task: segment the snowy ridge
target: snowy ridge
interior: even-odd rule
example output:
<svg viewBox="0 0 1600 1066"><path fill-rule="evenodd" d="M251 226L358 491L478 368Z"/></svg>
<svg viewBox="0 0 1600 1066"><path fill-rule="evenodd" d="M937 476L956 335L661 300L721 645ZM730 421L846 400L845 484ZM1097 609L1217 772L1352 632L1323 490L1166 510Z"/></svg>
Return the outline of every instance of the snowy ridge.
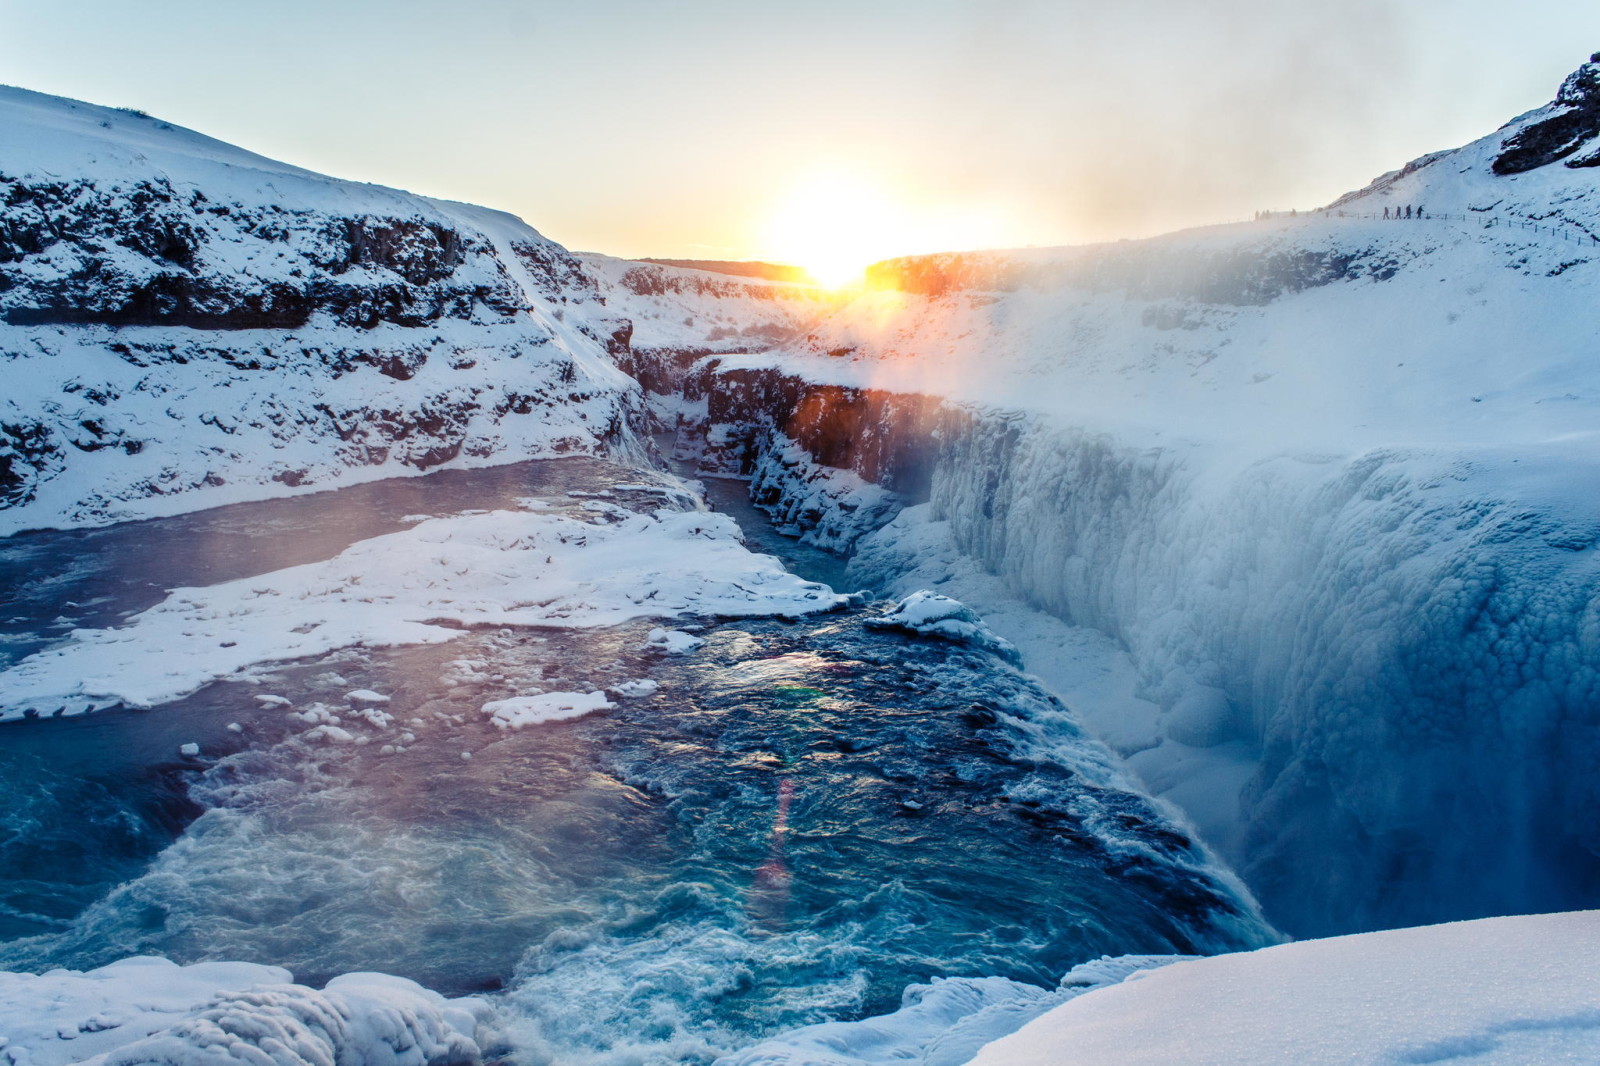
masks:
<svg viewBox="0 0 1600 1066"><path fill-rule="evenodd" d="M575 258L510 215L311 174L144 116L0 87L0 355L9 385L0 407L0 533L35 526L103 523L457 465L631 446L632 384L609 361L626 335Z"/></svg>
<svg viewBox="0 0 1600 1066"><path fill-rule="evenodd" d="M611 304L624 307L633 327L632 344L637 349L708 352L759 350L785 338L839 304L843 296L822 287L748 276L735 276L684 267L624 260L593 253L581 253L578 258Z"/></svg>

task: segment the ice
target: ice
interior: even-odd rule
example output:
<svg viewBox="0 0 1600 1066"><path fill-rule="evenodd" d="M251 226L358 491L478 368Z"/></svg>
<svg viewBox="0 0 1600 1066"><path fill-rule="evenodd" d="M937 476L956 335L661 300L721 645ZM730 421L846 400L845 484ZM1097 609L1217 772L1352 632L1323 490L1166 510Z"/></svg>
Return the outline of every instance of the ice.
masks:
<svg viewBox="0 0 1600 1066"><path fill-rule="evenodd" d="M716 1066L890 1066L911 1061L924 1066L964 1066L984 1046L1012 1033L1043 1014L1084 993L1118 983L1133 974L1181 961L1185 956L1126 956L1104 958L1080 965L1066 975L1057 989L1051 990L998 977L966 978L935 978L928 984L911 985L904 991L901 1008L894 1013L853 1022L831 1022L794 1030L717 1061Z"/></svg>
<svg viewBox="0 0 1600 1066"><path fill-rule="evenodd" d="M669 655L683 655L693 652L705 643L704 639L684 631L659 627L651 630L647 637L646 646L657 649Z"/></svg>
<svg viewBox="0 0 1600 1066"><path fill-rule="evenodd" d="M849 599L787 573L776 559L747 551L731 518L719 514L665 511L597 525L562 515L506 511L432 519L409 529L357 543L334 559L204 588L180 590L118 629L75 631L67 643L24 659L0 675L0 719L21 717L27 708L97 692L139 707L159 704L260 663L323 654L337 648L443 642L468 625L594 627L648 617L802 615L835 609ZM662 629L662 647L680 654L699 638Z"/></svg>
<svg viewBox="0 0 1600 1066"><path fill-rule="evenodd" d="M644 698L655 694L660 687L658 682L650 679L636 679L618 683L613 686L614 691L623 698L632 699Z"/></svg>
<svg viewBox="0 0 1600 1066"><path fill-rule="evenodd" d="M925 590L919 590L906 597L880 618L869 620L868 626L899 629L925 636L932 636L981 647L1014 664L1020 663L1020 655L1012 644L995 634L972 609L955 599Z"/></svg>
<svg viewBox="0 0 1600 1066"><path fill-rule="evenodd" d="M604 692L556 692L527 695L489 702L482 706L483 713L490 715L494 724L499 728L516 730L527 726L574 719L599 711L613 709L616 705L607 700Z"/></svg>
<svg viewBox="0 0 1600 1066"><path fill-rule="evenodd" d="M1489 919L1308 941L1201 959L1173 956L1112 956L1077 966L1054 991L993 977L940 979L907 988L901 1009L888 1015L794 1029L718 1061L718 1066L880 1066L908 1062L936 1066L1258 1066L1467 1061L1492 1066L1593 1062L1600 1031L1594 989L1600 986L1600 911Z"/></svg>
<svg viewBox="0 0 1600 1066"><path fill-rule="evenodd" d="M196 743L191 742L180 745L179 752L183 756L191 758L199 756L200 752L200 746Z"/></svg>
<svg viewBox="0 0 1600 1066"><path fill-rule="evenodd" d="M473 999L450 1001L405 979L370 973L337 976L321 991L292 983L292 976L282 968L239 962L205 962L181 966L159 957L133 957L87 972L56 970L40 975L0 972L0 1058L15 1066L57 1066L86 1061L102 1066L160 1063L170 1066L216 1066L228 1063L281 1066L328 1066L333 1063L368 1063L374 1066L465 1066L481 1059L475 1036L484 1005Z"/></svg>

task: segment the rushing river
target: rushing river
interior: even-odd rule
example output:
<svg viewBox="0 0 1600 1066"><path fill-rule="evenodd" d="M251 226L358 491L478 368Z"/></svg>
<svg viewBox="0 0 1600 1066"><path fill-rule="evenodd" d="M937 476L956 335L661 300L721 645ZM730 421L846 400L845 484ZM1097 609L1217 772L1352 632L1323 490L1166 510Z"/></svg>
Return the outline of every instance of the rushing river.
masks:
<svg viewBox="0 0 1600 1066"><path fill-rule="evenodd" d="M223 682L149 712L120 711L0 725L0 968L85 968L137 953L280 963L310 984L353 969L395 972L450 994L489 992L500 1007L509 1057L522 1062L699 1062L794 1025L892 1010L904 985L936 975L1000 975L1048 985L1074 964L1105 953L1217 951L1258 944L1268 935L1221 873L1121 778L1061 707L1027 678L981 650L865 627L872 607L798 620L701 621L699 651L674 657L644 644L650 622L599 630L473 630L444 645L346 651L280 666L253 683ZM1 618L11 659L46 645L70 626L111 625L176 589L327 558L357 540L402 528L405 518L605 492L636 507L673 497L665 478L654 493L610 491L641 474L589 460L564 460L390 482L88 532L26 534L0 543ZM605 713L508 732L490 726L479 708L535 681L542 690L633 692ZM342 714L348 726L370 711L345 699L352 690L375 690L405 738L401 751L325 743L299 714ZM737 515L753 540L818 578L839 563L777 537L748 509ZM184 743L199 743L205 759L179 757Z"/></svg>

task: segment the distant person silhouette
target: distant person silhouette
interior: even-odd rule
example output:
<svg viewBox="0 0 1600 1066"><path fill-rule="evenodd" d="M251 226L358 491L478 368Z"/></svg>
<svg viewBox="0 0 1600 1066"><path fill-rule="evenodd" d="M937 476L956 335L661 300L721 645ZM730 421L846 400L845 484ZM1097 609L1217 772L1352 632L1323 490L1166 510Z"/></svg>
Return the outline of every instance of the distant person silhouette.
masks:
<svg viewBox="0 0 1600 1066"><path fill-rule="evenodd" d="M1405 217L1410 220L1413 217L1412 212L1412 207L1408 205L1405 211Z"/></svg>
<svg viewBox="0 0 1600 1066"><path fill-rule="evenodd" d="M1386 206L1383 212L1383 218L1387 220L1390 218L1390 209Z"/></svg>

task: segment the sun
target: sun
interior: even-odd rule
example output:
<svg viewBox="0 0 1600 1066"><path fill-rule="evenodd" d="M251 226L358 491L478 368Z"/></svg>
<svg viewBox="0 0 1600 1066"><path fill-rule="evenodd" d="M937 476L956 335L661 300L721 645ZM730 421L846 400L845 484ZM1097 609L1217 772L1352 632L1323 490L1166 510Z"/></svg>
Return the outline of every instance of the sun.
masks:
<svg viewBox="0 0 1600 1066"><path fill-rule="evenodd" d="M771 257L806 269L819 285L842 288L862 282L866 267L880 260L908 252L910 224L905 209L879 184L859 174L839 170L808 174L796 180L779 202L769 221L766 245Z"/></svg>

